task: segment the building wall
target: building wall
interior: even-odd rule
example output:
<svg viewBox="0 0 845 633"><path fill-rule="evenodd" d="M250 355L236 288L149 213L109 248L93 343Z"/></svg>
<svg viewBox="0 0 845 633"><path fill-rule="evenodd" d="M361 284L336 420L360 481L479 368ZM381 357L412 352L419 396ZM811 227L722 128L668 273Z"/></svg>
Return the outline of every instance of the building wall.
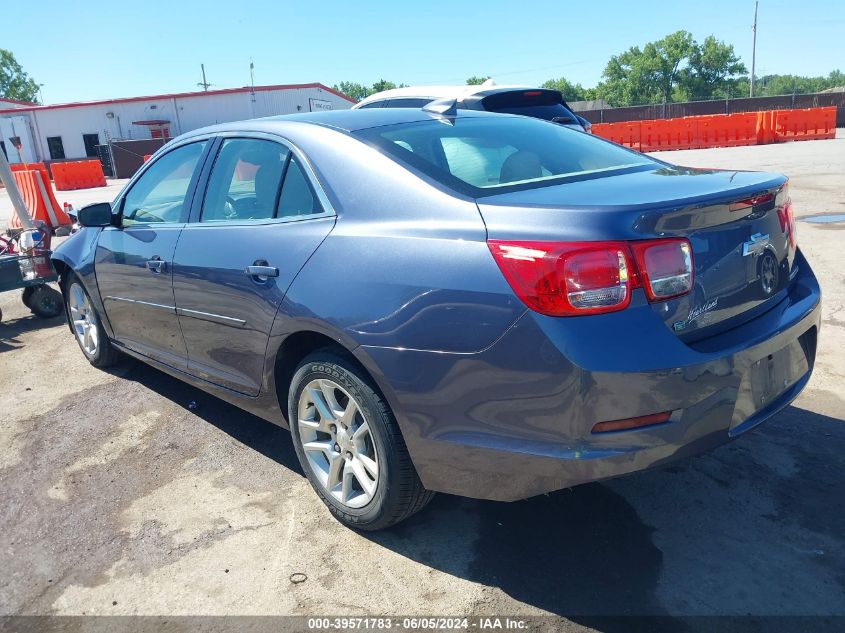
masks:
<svg viewBox="0 0 845 633"><path fill-rule="evenodd" d="M110 139L147 139L151 137L149 127L132 124L136 121L149 120L170 120L170 135L174 136L212 124L259 117L309 111L323 106L333 109L348 109L353 103L321 88L310 87L273 90L263 90L192 96L151 98L142 100L101 104L84 104L66 107L36 109L14 114L0 114L0 119L25 116L29 118L34 144L33 152L40 160L50 160L47 137L61 136L65 157L69 159L86 157L83 134L98 134L100 144ZM0 140L6 141L5 126L0 126ZM15 161L17 156L9 155L10 161Z"/></svg>

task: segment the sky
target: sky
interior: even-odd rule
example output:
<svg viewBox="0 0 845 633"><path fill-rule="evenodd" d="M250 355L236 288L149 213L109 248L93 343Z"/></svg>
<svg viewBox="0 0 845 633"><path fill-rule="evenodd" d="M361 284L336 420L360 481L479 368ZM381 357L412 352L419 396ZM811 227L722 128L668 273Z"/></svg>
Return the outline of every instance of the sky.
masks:
<svg viewBox="0 0 845 633"><path fill-rule="evenodd" d="M610 56L684 28L700 41L710 34L733 45L744 63L751 68L753 0L736 0L623 2L511 1L371 0L226 1L158 0L100 2L41 0L36 5L9 1L0 14L0 48L10 49L24 69L41 85L43 103L57 103L198 90L203 62L212 89L249 85L249 61L254 61L256 85L319 82L329 86L344 80L370 84L382 78L405 84L463 83L471 75L491 75L497 83L537 84L561 76L588 87L596 85ZM760 0L757 46L757 75L776 74L826 75L833 69L845 70L845 0Z"/></svg>

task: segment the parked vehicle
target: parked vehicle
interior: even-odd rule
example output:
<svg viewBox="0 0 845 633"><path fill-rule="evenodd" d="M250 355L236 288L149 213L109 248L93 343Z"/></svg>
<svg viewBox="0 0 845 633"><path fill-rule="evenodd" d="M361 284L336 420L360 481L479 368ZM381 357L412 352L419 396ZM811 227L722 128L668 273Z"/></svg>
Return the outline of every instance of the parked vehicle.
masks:
<svg viewBox="0 0 845 633"><path fill-rule="evenodd" d="M591 133L592 125L588 120L574 113L563 97L561 92L555 90L525 86L497 86L489 80L483 84L467 86L422 86L397 88L377 93L366 98L354 105L352 109L363 109L387 107L420 108L435 100L456 99L458 108L529 116L549 121Z"/></svg>
<svg viewBox="0 0 845 633"><path fill-rule="evenodd" d="M54 252L72 329L86 358L98 368L113 364L122 351L292 431L296 452L311 484L334 515L347 525L369 530L387 527L422 509L436 491L487 499L512 500L653 467L714 447L748 431L787 405L805 387L813 366L820 318L820 288L797 243L787 180L776 174L677 167L580 132L533 118L457 109L448 101L416 109L387 108L311 113L221 125L192 132L171 141L147 162L113 202L80 209L81 229ZM777 275L764 274L754 261L774 257Z"/></svg>

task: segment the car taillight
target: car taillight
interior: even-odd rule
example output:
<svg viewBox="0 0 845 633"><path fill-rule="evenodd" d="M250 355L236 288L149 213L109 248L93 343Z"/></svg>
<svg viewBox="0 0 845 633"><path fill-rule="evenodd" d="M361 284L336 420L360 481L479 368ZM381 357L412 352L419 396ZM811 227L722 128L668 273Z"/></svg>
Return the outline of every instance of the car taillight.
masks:
<svg viewBox="0 0 845 633"><path fill-rule="evenodd" d="M691 247L686 239L665 239L630 242L637 265L641 283L650 301L662 300L686 294L692 289L693 269Z"/></svg>
<svg viewBox="0 0 845 633"><path fill-rule="evenodd" d="M624 309L630 302L631 286L630 263L627 246L624 242L590 242L570 243L548 242L516 242L489 240L488 245L499 267L516 294L530 308L545 315L558 316L602 313Z"/></svg>
<svg viewBox="0 0 845 633"><path fill-rule="evenodd" d="M488 245L500 269L517 296L532 310L550 316L566 316L596 314L622 310L629 305L633 289L643 284L650 302L683 295L692 288L693 270L691 249L687 239L666 239L631 242L540 242L489 240Z"/></svg>

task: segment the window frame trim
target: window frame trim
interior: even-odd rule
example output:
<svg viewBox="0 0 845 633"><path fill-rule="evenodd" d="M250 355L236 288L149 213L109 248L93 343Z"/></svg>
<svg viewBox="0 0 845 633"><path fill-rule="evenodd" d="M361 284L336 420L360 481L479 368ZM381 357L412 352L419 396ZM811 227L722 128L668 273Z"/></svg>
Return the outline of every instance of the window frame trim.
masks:
<svg viewBox="0 0 845 633"><path fill-rule="evenodd" d="M307 156L290 140L278 134L257 131L241 130L228 130L213 134L214 142L211 151L212 156L207 159L197 186L197 191L186 224L192 227L253 226L306 221L338 216L331 204ZM288 150L288 155L277 194L276 208L273 213L278 213L278 205L290 161L296 159L311 189L322 209L321 213L303 214L278 218L220 220L211 222L201 222L202 206L207 194L209 181L214 164L224 141L232 138L266 140L280 144Z"/></svg>
<svg viewBox="0 0 845 633"><path fill-rule="evenodd" d="M106 227L106 230L130 230L139 227L147 230L151 227L166 227L183 226L187 221L195 202L197 187L207 162L210 150L215 143L215 137L211 135L201 135L185 139L172 145L166 145L156 151L149 161L143 164L119 193L112 203L112 207L116 214L120 225L113 227ZM136 184L150 168L165 156L180 148L193 143L207 142L199 158L184 198L188 204L184 205L179 221L173 222L139 222L126 226L122 226L123 220L125 198Z"/></svg>

